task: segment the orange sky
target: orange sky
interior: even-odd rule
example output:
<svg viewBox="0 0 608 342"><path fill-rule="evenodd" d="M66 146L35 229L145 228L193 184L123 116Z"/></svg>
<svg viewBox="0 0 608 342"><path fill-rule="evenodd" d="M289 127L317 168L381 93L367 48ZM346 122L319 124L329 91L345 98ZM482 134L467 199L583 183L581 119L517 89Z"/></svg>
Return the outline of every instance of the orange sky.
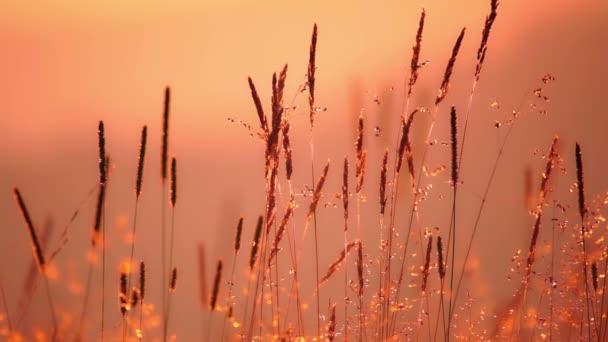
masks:
<svg viewBox="0 0 608 342"><path fill-rule="evenodd" d="M99 1L3 2L0 6L0 102L2 106L0 117L0 214L3 223L18 231L2 238L0 257L2 275L17 267L6 259L29 257L26 236L22 231L10 191L14 185L22 187L40 223L47 213L54 213L60 227L96 180L96 121L105 120L115 173L113 215L131 215L132 187L140 126L148 123L151 134L148 171L145 179L143 207L153 208L142 219L142 225L154 226L160 188L157 179L159 138L163 87L172 86L172 152L180 159L183 194L178 220L180 227L178 260L192 268L196 241L205 239L210 246L211 259L225 255L223 248L230 239L221 230L232 232L233 219L243 214L251 222L262 207L261 145L240 126L228 123L227 117L257 123L245 78L252 75L267 105L271 73L289 62L287 98L291 98L305 74L312 23L319 23L317 103L329 110L319 115L316 137L317 164L329 158L338 163L347 151L352 157L353 123L362 107L367 112L370 158L377 158L394 136L401 85L406 74L420 9L426 7L427 17L421 59L432 61L422 72L415 99L416 105L431 105L455 37L463 26L468 28L442 115L446 119L448 103L463 107L470 89L475 57L488 0L446 1L262 1ZM525 227L530 216L520 207L522 170L528 163L541 170L534 148L545 149L554 133L562 135L565 153L570 153L575 140L581 142L588 155L589 182L601 195L608 186L605 176L608 117L605 108L608 50L608 4L598 1L502 1L490 42L488 55L473 107L470 143L479 150L471 155L470 202L481 192L496 148L497 131L492 128L495 121L505 119L532 83L548 72L558 79L547 93L551 98L548 117L528 116L514 134L501 177L515 175L496 186L495 206L517 210L519 223ZM307 115L300 109L292 113L296 161L307 162ZM497 252L496 260L504 263L529 235L523 228L518 237ZM92 209L87 207L74 239L86 239ZM197 313L197 306L184 296L177 300L186 313ZM185 275L184 291L195 293L196 274ZM436 138L445 140L446 121L438 122ZM183 336L197 336L199 330L184 323ZM428 164L446 163L443 149ZM297 189L307 185L307 175L298 175ZM372 128L378 124L383 136L372 140ZM489 104L497 99L503 110L491 110ZM145 247L141 254L153 257L156 249ZM383 104L376 107L370 98L378 94ZM369 188L370 203L375 201L376 188ZM502 209L487 214L500 220ZM328 261L335 254L331 250L322 256ZM489 234L481 241L490 242L497 238ZM305 107L304 96L296 104ZM337 175L331 184L337 189ZM7 290L17 291L17 283Z"/></svg>

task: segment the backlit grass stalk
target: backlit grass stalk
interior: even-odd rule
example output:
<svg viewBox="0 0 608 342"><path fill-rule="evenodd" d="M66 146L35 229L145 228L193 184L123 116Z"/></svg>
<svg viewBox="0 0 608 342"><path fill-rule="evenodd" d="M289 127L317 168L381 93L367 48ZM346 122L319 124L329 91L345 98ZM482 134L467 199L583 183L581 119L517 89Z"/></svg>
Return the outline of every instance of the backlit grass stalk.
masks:
<svg viewBox="0 0 608 342"><path fill-rule="evenodd" d="M167 86L164 91L164 95L162 121L161 152L160 160L161 162L161 236L161 287L161 311L164 316L166 311L167 294L165 290L167 283L167 273L169 269L167 265L166 236L167 238L166 225L166 200L168 171L169 133L170 105L171 97L171 89ZM164 317L163 316L163 324L162 328L163 332L163 336L166 336L164 321Z"/></svg>
<svg viewBox="0 0 608 342"><path fill-rule="evenodd" d="M456 290L451 293L453 299L452 306L454 309L458 300L458 295L461 287L465 269L472 249L472 245L478 230L482 214L486 204L488 195L494 180L499 163L503 156L504 150L515 125L515 120L511 122L511 123L501 143L496 157L494 161L490 175L482 196L481 197L481 202L475 218L470 238L469 238L467 246L465 250L464 259L462 263L462 267L460 269ZM513 113L513 119L515 119L522 109L530 91L530 89L524 93L524 96L517 108ZM447 315L452 316L453 312L451 312Z"/></svg>
<svg viewBox="0 0 608 342"><path fill-rule="evenodd" d="M316 51L318 31L316 22L313 27L313 30L309 52L309 60L307 74L307 86L309 94L309 108L310 130L310 137L309 141L311 161L311 184L314 184L315 180L314 157L314 121L316 112L315 101L316 65ZM317 319L317 335L320 339L321 334L320 313L320 305L319 278L318 242L317 227L317 221L316 212L313 213L315 244L315 257L317 304Z"/></svg>
<svg viewBox="0 0 608 342"><path fill-rule="evenodd" d="M476 66L472 85L465 114L465 121L463 130L462 141L459 158L462 162L464 151L470 112L476 88L480 78L487 51L490 33L497 15L497 11L499 6L499 0L490 0L490 12L486 17L483 30L482 31L482 38L476 56Z"/></svg>
<svg viewBox="0 0 608 342"><path fill-rule="evenodd" d="M52 340L56 342L57 338L58 328L54 302L51 294L49 281L46 272L46 268L47 266L43 251L38 239L36 230L33 224L33 222L20 192L17 188L14 188L14 196L28 232L32 249L33 255L39 270L45 281L46 294L51 316L53 333L52 334ZM6 310L8 316L8 309L7 311Z"/></svg>
<svg viewBox="0 0 608 342"><path fill-rule="evenodd" d="M243 225L243 218L241 217L238 222L236 229L234 245L234 255L232 264L231 279L229 283L228 290L228 305L231 306L232 304L232 290L234 283L234 277L237 259L241 244L241 240ZM227 315L224 316L224 321L222 325L222 332L220 341L224 340L225 331L226 327Z"/></svg>
<svg viewBox="0 0 608 342"><path fill-rule="evenodd" d="M343 233L344 243L344 252L347 253L348 237L348 229L349 207L349 184L348 180L349 176L349 166L347 157L345 156L343 166L342 189L343 218L344 220L344 229ZM348 306L349 302L348 297L348 268L345 268L344 273L344 315L345 319L344 324L344 337L345 341L348 340ZM332 310L335 320L335 303ZM333 333L332 336L329 340L333 340ZM334 323L334 330L335 328L335 321Z"/></svg>
<svg viewBox="0 0 608 342"><path fill-rule="evenodd" d="M397 170L397 164L401 162L399 152L403 139L403 133L398 131L395 143L395 164L393 172L393 186L391 195L390 218L388 228L388 234L389 246L388 251L385 257L386 264L385 270L380 270L385 273L386 277L385 282L385 289L380 292L383 297L382 311L380 317L380 330L376 334L380 334L380 338L385 339L387 332L390 301L392 249L392 239L395 228L395 220L399 179L399 174ZM404 122L409 111L410 101L422 65L420 63L420 52L422 48L422 34L424 30L424 24L426 13L423 7L418 24L418 28L414 45L412 48L412 58L410 62L410 76L407 82L407 93L404 97L401 110L400 121Z"/></svg>
<svg viewBox="0 0 608 342"><path fill-rule="evenodd" d="M525 304L529 287L530 280L532 269L536 256L536 249L540 232L543 209L549 190L549 181L558 158L557 149L558 138L554 136L554 138L547 156L547 162L542 176L538 200L535 211L535 220L532 237L528 253L524 274L524 278L522 282L523 289L523 293L520 304L515 309L514 317L516 317L521 306ZM514 327L512 330L512 336L516 335L520 327L518 326L516 331L514 323Z"/></svg>
<svg viewBox="0 0 608 342"><path fill-rule="evenodd" d="M450 294L452 293L454 277L456 249L456 243L457 239L456 234L456 213L457 193L459 178L458 140L457 117L456 109L452 105L450 114L451 156L451 181L453 193L452 200L452 209L451 220L448 238L448 253L451 252L450 271ZM450 339L451 319L451 314L448 319L448 323L446 337L448 341ZM448 313L452 313L452 299L450 296Z"/></svg>
<svg viewBox="0 0 608 342"><path fill-rule="evenodd" d="M177 169L176 158L172 158L171 163L171 190L170 194L171 214L171 229L170 234L169 257L169 268L173 273L175 269L173 264L175 232L175 215L177 196ZM166 309L163 314L164 314L163 327L163 341L167 341L167 331L170 312L169 311L172 299L171 295L174 291L168 291L166 305L167 303Z"/></svg>
<svg viewBox="0 0 608 342"><path fill-rule="evenodd" d="M103 122L101 120L98 126L99 176L98 183L96 187L98 190L97 197L91 242L91 246L87 257L88 265L87 278L82 310L79 319L77 334L77 338L81 338L87 313L93 277L93 268L94 264L92 258L97 258L96 249L99 244L102 251L102 326L103 326L105 307L104 299L105 297L105 270L104 263L105 259L103 237L103 230L105 226L105 220L103 216L105 209L105 196L107 187L109 158L105 151L105 131Z"/></svg>
<svg viewBox="0 0 608 342"><path fill-rule="evenodd" d="M223 263L220 258L217 263L213 289L211 295L209 302L210 318L208 322L207 331L206 341L211 341L211 327L213 327L213 320L214 316L213 314L216 310L217 305L219 297L219 294L222 276L223 267Z"/></svg>
<svg viewBox="0 0 608 342"><path fill-rule="evenodd" d="M135 193L136 197L133 218L133 224L131 238L131 245L129 263L129 269L127 287L129 290L131 287L131 280L132 274L134 253L135 249L136 231L137 226L138 206L142 188L144 166L146 150L147 138L147 127L143 125L141 136L136 180ZM125 338L123 336L123 341Z"/></svg>
<svg viewBox="0 0 608 342"><path fill-rule="evenodd" d="M586 242L586 237L587 233L585 225L585 220L587 213L587 209L585 197L584 180L584 176L581 150L580 145L576 142L575 153L577 184L578 196L578 206L581 223L581 234L583 254L583 269L585 285L585 297L588 332L588 338L592 339L591 328L591 317L589 305L589 295L588 266L588 262Z"/></svg>
<svg viewBox="0 0 608 342"><path fill-rule="evenodd" d="M450 81L465 33L465 28L463 28L457 38L454 44L451 55L448 61L439 90L434 102L434 108L429 129L426 137L422 157L420 163L420 169L416 181L413 203L410 213L403 251L399 277L396 285L395 298L399 297L401 287L402 283L406 257L410 239L414 213L416 212L418 197L421 194L419 190L422 179L422 174L426 160L426 156L430 145L430 140L439 110L441 103L447 95L450 87ZM397 314L393 314L393 317L390 330L392 335L394 328L394 324ZM422 232L420 231L419 237L422 243ZM419 247L422 249L422 245Z"/></svg>

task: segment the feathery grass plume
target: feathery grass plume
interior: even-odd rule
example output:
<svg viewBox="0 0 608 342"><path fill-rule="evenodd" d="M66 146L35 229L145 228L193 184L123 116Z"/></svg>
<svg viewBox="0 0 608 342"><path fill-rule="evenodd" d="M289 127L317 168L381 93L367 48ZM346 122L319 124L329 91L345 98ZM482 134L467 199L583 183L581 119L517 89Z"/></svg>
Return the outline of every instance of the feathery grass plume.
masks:
<svg viewBox="0 0 608 342"><path fill-rule="evenodd" d="M432 249L433 235L429 236L429 240L427 245L425 261L422 274L423 272L422 284L421 288L422 292L425 292L427 288L427 284L428 276L430 272L430 265L431 251Z"/></svg>
<svg viewBox="0 0 608 342"><path fill-rule="evenodd" d="M445 70L443 78L439 91L435 101L435 105L437 105L444 99L448 92L449 88L450 79L461 45L465 32L465 28L463 28L460 34L457 39L452 51L452 53Z"/></svg>
<svg viewBox="0 0 608 342"><path fill-rule="evenodd" d="M175 266L172 270L171 277L171 279L169 289L170 292L175 292L177 283L177 270Z"/></svg>
<svg viewBox="0 0 608 342"><path fill-rule="evenodd" d="M234 246L234 254L237 255L240 249L242 232L243 224L243 218L241 217L238 222L236 232Z"/></svg>
<svg viewBox="0 0 608 342"><path fill-rule="evenodd" d="M310 120L311 130L314 125L315 110L314 106L315 98L315 83L316 61L316 56L317 34L317 27L316 22L313 27L313 31L311 41L309 55L309 59L307 77L307 85L309 93Z"/></svg>
<svg viewBox="0 0 608 342"><path fill-rule="evenodd" d="M259 216L256 227L252 244L252 246L250 254L249 265L250 271L253 270L255 264L257 259L257 255L259 250L260 239L262 230L263 222L263 216Z"/></svg>
<svg viewBox="0 0 608 342"><path fill-rule="evenodd" d="M292 152L289 134L290 129L290 125L289 121L285 120L282 130L283 140L283 148L285 156L285 160L286 176L287 180L291 180L291 178L293 171L293 165Z"/></svg>
<svg viewBox="0 0 608 342"><path fill-rule="evenodd" d="M336 305L334 302L330 307L329 323L327 327L327 339L331 342L335 339L336 334L335 329L336 331Z"/></svg>
<svg viewBox="0 0 608 342"><path fill-rule="evenodd" d="M529 279L535 258L535 252L538 238L540 231L540 227L542 215L542 210L548 189L548 183L558 157L557 150L558 137L555 135L550 150L547 156L547 162L544 171L542 175L540 191L535 213L535 221L533 229L533 233L526 264L525 277L526 281Z"/></svg>
<svg viewBox="0 0 608 342"><path fill-rule="evenodd" d="M220 286L221 281L223 264L221 259L219 260L218 260L215 277L213 290L210 301L210 307L211 311L214 311L217 303Z"/></svg>
<svg viewBox="0 0 608 342"><path fill-rule="evenodd" d="M139 266L139 296L142 304L146 293L145 291L146 287L146 269L145 264L142 260Z"/></svg>
<svg viewBox="0 0 608 342"><path fill-rule="evenodd" d="M490 14L486 17L484 27L482 33L482 40L477 52L477 63L475 73L475 78L478 82L480 75L481 71L486 54L490 32L494 22L497 16L497 11L499 4L498 0L491 0L491 10Z"/></svg>
<svg viewBox="0 0 608 342"><path fill-rule="evenodd" d="M310 204L307 216L307 221L309 221L312 217L316 210L318 203L320 199L322 190L327 176L330 164L329 160L324 168L322 176L321 176L316 185L314 192L313 198Z"/></svg>
<svg viewBox="0 0 608 342"><path fill-rule="evenodd" d="M263 110L262 104L254 84L252 79L248 76L248 82L252 97L253 100L255 105L257 114L260 122L260 126L265 134L266 136L268 133L268 125L266 117Z"/></svg>
<svg viewBox="0 0 608 342"><path fill-rule="evenodd" d="M268 267L270 267L274 258L278 253L280 249L279 244L283 237L287 227L288 222L290 218L293 214L293 212L296 206L295 200L292 194L288 204L283 218L280 225L273 242L269 258L268 259Z"/></svg>
<svg viewBox="0 0 608 342"><path fill-rule="evenodd" d="M125 317L128 310L128 301L127 280L127 275L124 271L120 273L119 286L119 295L120 311L123 317Z"/></svg>
<svg viewBox="0 0 608 342"><path fill-rule="evenodd" d="M595 291L599 290L598 289L598 272L597 265L594 261L591 265L592 282L594 290Z"/></svg>
<svg viewBox="0 0 608 342"><path fill-rule="evenodd" d="M348 177L348 167L349 169L348 160L346 156L344 159L343 170L343 174L342 195L344 223L345 224L344 231L348 231L348 212L349 200Z"/></svg>
<svg viewBox="0 0 608 342"><path fill-rule="evenodd" d="M365 172L366 156L366 151L363 150L364 136L364 123L363 114L361 113L358 120L357 137L355 144L356 150L356 171L355 169L356 177L356 193L359 193L361 191L364 179Z"/></svg>
<svg viewBox="0 0 608 342"><path fill-rule="evenodd" d="M141 135L141 139L139 155L137 172L136 187L136 196L139 197L141 193L142 183L143 177L144 163L146 150L147 136L147 126L143 126Z"/></svg>
<svg viewBox="0 0 608 342"><path fill-rule="evenodd" d="M358 295L361 296L363 295L364 285L364 277L363 270L364 266L363 261L363 245L361 240L357 240L357 248L358 256L356 264L357 268L358 280L359 289L358 287Z"/></svg>
<svg viewBox="0 0 608 342"><path fill-rule="evenodd" d="M162 140L161 161L161 176L164 181L167 177L167 166L168 150L169 128L169 123L170 101L170 89L168 86L165 88L164 99L163 122Z"/></svg>
<svg viewBox="0 0 608 342"><path fill-rule="evenodd" d="M177 195L177 177L176 158L172 158L171 169L171 203L172 207L175 207L176 203Z"/></svg>
<svg viewBox="0 0 608 342"><path fill-rule="evenodd" d="M402 117L402 126L401 124L402 131L401 138L398 150L398 156L396 168L396 173L400 172L404 155L406 151L408 145L410 144L409 133L414 118L419 109L417 108L407 117L409 118Z"/></svg>
<svg viewBox="0 0 608 342"><path fill-rule="evenodd" d="M385 150L382 161L382 166L380 176L380 214L384 216L387 199L386 189L387 181L387 176L388 154L388 149Z"/></svg>
<svg viewBox="0 0 608 342"><path fill-rule="evenodd" d="M457 133L458 135L457 128L457 116L455 106L452 106L450 115L451 139L451 177L452 185L455 186L457 185L459 176L458 167L458 141L457 143L458 138Z"/></svg>
<svg viewBox="0 0 608 342"><path fill-rule="evenodd" d="M203 308L207 307L208 303L208 296L206 276L206 263L205 250L204 246L201 242L198 246L198 253L199 275L199 285L201 304Z"/></svg>
<svg viewBox="0 0 608 342"><path fill-rule="evenodd" d="M445 268L443 250L443 245L441 236L438 236L437 241L437 245L438 265L438 272L440 276L440 279L444 279L445 275Z"/></svg>
<svg viewBox="0 0 608 342"><path fill-rule="evenodd" d="M21 214L25 222L26 227L31 241L34 258L39 269L41 273L44 273L46 264L42 248L39 242L36 231L24 201L18 189L14 187L14 194Z"/></svg>
<svg viewBox="0 0 608 342"><path fill-rule="evenodd" d="M579 213L583 221L587 211L585 200L584 183L582 159L582 155L580 145L576 142L576 148L575 152L577 175L578 201Z"/></svg>
<svg viewBox="0 0 608 342"><path fill-rule="evenodd" d="M323 284L336 272L337 272L343 263L347 255L358 243L358 241L354 241L347 244L346 248L342 249L337 258L328 268L324 276L320 280L319 284Z"/></svg>
<svg viewBox="0 0 608 342"><path fill-rule="evenodd" d="M277 80L276 72L274 75L273 73L272 88L272 96L271 100L272 106L272 112L271 125L266 144L266 175L268 175L272 163L277 163L279 155L278 156L279 150L279 136L281 129L281 125L283 121L283 114L284 110L283 103L283 94L287 73L288 65L286 64L281 71ZM272 165L272 167L276 167L276 165Z"/></svg>
<svg viewBox="0 0 608 342"><path fill-rule="evenodd" d="M412 49L413 51L411 62L411 72L409 81L408 86L408 92L407 96L410 96L413 90L413 88L417 80L420 66L419 60L421 48L422 36L423 31L424 27L425 17L425 11L423 7L421 14L418 28L416 36L416 40L415 44Z"/></svg>

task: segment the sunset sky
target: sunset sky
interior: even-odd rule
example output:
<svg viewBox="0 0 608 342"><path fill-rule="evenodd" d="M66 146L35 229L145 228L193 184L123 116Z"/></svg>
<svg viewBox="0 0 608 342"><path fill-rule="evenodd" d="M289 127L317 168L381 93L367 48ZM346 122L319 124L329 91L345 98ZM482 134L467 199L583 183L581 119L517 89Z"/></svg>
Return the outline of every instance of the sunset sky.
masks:
<svg viewBox="0 0 608 342"><path fill-rule="evenodd" d="M352 159L356 118L363 109L366 119L367 148L375 168L385 147L393 147L403 92L420 11L424 6L427 16L421 59L431 61L422 70L413 105L431 106L453 44L461 28L467 29L446 102L441 108L434 138L447 141L449 104L464 109L471 89L476 54L489 1L264 1L57 1L5 1L0 4L0 129L0 216L4 231L0 244L0 277L6 279L10 273L21 279L31 258L28 239L13 201L12 188L18 186L28 201L35 221L41 224L48 215L55 219L55 238L97 180L97 122L104 119L111 158L110 213L116 253L110 259L114 267L126 257L127 245L121 240L133 211L136 160L141 125L148 124L150 142L140 214L142 236L139 248L141 258L156 258L160 187L159 156L163 87L172 87L171 152L179 160L180 196L177 214L177 262L185 270L175 306L181 315L199 315L197 292L196 245L204 241L212 261L219 257L230 260L229 247L237 217L244 216L248 226L245 239L250 239L256 215L263 211L263 144L256 137L257 121L246 78L252 76L268 109L271 74L289 63L285 98L291 100L304 80L313 23L320 27L317 60L317 104L327 110L319 114L315 130L315 163L320 167L330 158L334 167L326 200L331 202L339 188L338 168L345 153ZM590 195L604 197L608 188L606 84L608 77L608 1L553 1L502 0L489 45L488 54L472 107L465 169L464 222L471 221L505 128L493 128L496 121L504 122L547 73L557 79L543 91L551 100L541 105L547 114L532 113L519 117L492 192L493 206L486 214L494 232L509 232L510 241L491 253L482 246L500 237L489 233L480 234L477 254L505 269L511 255L528 242L530 218L522 201L524 168L531 166L536 184L542 168L541 154L546 151L554 134L560 134L565 169L557 191L567 202L575 200L568 187L574 182L572 152L576 140L584 149ZM296 165L295 188L301 190L310 185L309 170L307 93L296 97L297 108L291 115ZM82 279L85 265L69 261L85 254L95 202L91 198L71 230L71 242L57 262ZM364 209L374 213L363 219L370 225L375 223L378 168L370 171ZM183 321L174 322L178 337L199 337L200 326ZM429 170L447 162L447 148L439 145L428 161ZM327 226L339 225L341 212L325 207ZM434 225L446 217L444 203L435 208L438 218L422 224ZM334 257L336 248L328 243L322 254L324 265ZM434 196L450 193L443 174ZM4 281L7 293L18 293L21 283ZM506 278L505 272L482 269L493 280ZM504 290L484 289L479 296L506 295ZM424 142L424 131L413 132L419 147ZM501 223L515 217L517 228ZM254 126L251 132L239 124L239 120ZM70 294L57 289L57 296L67 298ZM374 126L382 133L374 137ZM66 270L61 281L70 277ZM72 310L78 304L65 304ZM41 306L41 318L47 307Z"/></svg>

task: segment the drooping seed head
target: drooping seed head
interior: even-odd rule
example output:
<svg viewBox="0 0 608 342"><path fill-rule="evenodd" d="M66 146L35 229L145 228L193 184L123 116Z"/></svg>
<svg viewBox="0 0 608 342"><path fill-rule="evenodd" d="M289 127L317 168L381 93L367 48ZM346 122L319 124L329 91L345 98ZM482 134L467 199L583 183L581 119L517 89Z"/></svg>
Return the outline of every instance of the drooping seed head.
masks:
<svg viewBox="0 0 608 342"><path fill-rule="evenodd" d="M30 238L31 246L32 244L33 255L40 272L44 274L45 268L45 260L42 248L38 239L36 231L24 201L18 189L14 187L14 192L15 198L17 202L18 207L23 218Z"/></svg>

